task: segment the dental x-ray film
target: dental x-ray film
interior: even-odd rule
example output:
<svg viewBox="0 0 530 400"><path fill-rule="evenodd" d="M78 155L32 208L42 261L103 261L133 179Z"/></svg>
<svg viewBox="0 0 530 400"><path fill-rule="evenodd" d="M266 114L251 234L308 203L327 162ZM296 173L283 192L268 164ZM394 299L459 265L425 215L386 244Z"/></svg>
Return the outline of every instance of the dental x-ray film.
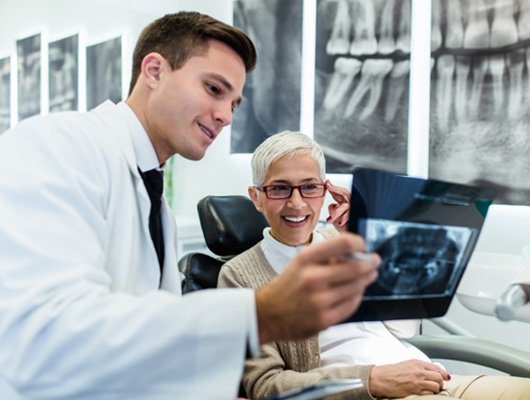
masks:
<svg viewBox="0 0 530 400"><path fill-rule="evenodd" d="M371 169L356 168L353 174L349 230L360 235L365 239L366 251L379 253L381 260L378 279L365 292L361 308L347 321L359 321L438 317L446 313L476 243L489 207L493 200L493 193L491 189L436 180L419 178Z"/></svg>

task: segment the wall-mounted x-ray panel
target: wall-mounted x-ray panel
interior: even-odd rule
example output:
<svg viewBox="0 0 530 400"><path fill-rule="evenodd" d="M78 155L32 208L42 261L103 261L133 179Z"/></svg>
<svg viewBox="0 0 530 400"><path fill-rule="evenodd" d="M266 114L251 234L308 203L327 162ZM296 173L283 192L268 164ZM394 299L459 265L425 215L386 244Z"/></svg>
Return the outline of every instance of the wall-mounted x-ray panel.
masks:
<svg viewBox="0 0 530 400"><path fill-rule="evenodd" d="M530 114L530 2L523 0L432 0L433 29L440 32L440 40L433 42L432 51L430 155L429 176L440 179L448 179L465 183L479 183L490 184L497 188L499 201L503 203L530 204Z"/></svg>
<svg viewBox="0 0 530 400"><path fill-rule="evenodd" d="M387 169L396 172L406 172L407 161L408 96L410 61L410 21L411 17L410 0L318 0L317 4L314 138L323 148L326 156L328 172L338 173L351 172L353 166L367 166Z"/></svg>
<svg viewBox="0 0 530 400"><path fill-rule="evenodd" d="M122 37L118 37L92 45L86 47L86 85L87 99L86 103L88 111L106 100L110 100L116 103L122 100Z"/></svg>
<svg viewBox="0 0 530 400"><path fill-rule="evenodd" d="M20 120L41 113L41 35L37 34L17 41L16 45L17 51L17 61L18 65L17 86L18 110L18 120Z"/></svg>
<svg viewBox="0 0 530 400"><path fill-rule="evenodd" d="M11 62L10 57L0 59L0 134L4 132L10 128L11 114L10 88L11 86Z"/></svg>
<svg viewBox="0 0 530 400"><path fill-rule="evenodd" d="M49 78L49 112L72 110L78 110L78 104L79 66L79 35L74 35L49 43L48 52L49 66L48 70Z"/></svg>
<svg viewBox="0 0 530 400"><path fill-rule="evenodd" d="M235 0L234 5L234 25L248 34L254 42L258 53L258 63L255 70L248 76L243 95L243 102L235 112L231 133L231 153L251 153L267 137L282 130L298 130L300 126L300 108L302 28L302 0L269 0L265 1L245 0Z"/></svg>

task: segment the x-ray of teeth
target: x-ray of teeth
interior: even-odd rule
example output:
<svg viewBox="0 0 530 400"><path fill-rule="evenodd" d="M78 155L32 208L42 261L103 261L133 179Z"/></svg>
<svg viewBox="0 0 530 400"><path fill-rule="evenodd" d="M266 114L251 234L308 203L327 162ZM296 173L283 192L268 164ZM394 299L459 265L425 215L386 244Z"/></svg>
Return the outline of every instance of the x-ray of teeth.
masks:
<svg viewBox="0 0 530 400"><path fill-rule="evenodd" d="M10 76L11 72L10 57L5 57L7 58L0 59L0 134L4 132L10 128L11 113L10 90L11 80Z"/></svg>
<svg viewBox="0 0 530 400"><path fill-rule="evenodd" d="M41 35L37 34L17 41L16 48L17 48L18 78L18 120L20 120L41 113L41 107L40 101L41 91Z"/></svg>
<svg viewBox="0 0 530 400"><path fill-rule="evenodd" d="M78 106L78 35L74 35L51 43L49 45L49 106L50 112L72 110L77 110Z"/></svg>
<svg viewBox="0 0 530 400"><path fill-rule="evenodd" d="M118 37L86 47L86 55L87 105L87 109L91 109L108 99L116 103L122 100L122 37Z"/></svg>
<svg viewBox="0 0 530 400"><path fill-rule="evenodd" d="M365 232L367 250L377 252L382 258L377 281L367 289L365 297L389 296L408 297L419 295L437 295L451 291L453 282L458 273L458 269L462 268L461 262L463 253L467 246L472 234L471 228L394 221L378 219L363 220L359 228Z"/></svg>
<svg viewBox="0 0 530 400"><path fill-rule="evenodd" d="M328 173L350 173L354 165L388 169L398 172L406 172L408 95L410 63L410 0L318 0L317 4L314 136L325 152Z"/></svg>
<svg viewBox="0 0 530 400"><path fill-rule="evenodd" d="M258 55L258 62L254 71L247 76L247 81L243 93L243 101L234 114L234 119L231 130L231 153L251 153L267 136L282 130L300 130L301 91L302 15L303 0L269 0L265 1L247 0L235 0L234 5L234 25L247 33L254 41Z"/></svg>
<svg viewBox="0 0 530 400"><path fill-rule="evenodd" d="M429 177L475 184L485 184L496 188L499 202L511 204L530 204L530 160L528 156L530 149L530 50L530 2L523 0L433 0L433 23L438 25L442 36L439 46L431 48L434 65L431 77L431 116L429 166Z"/></svg>

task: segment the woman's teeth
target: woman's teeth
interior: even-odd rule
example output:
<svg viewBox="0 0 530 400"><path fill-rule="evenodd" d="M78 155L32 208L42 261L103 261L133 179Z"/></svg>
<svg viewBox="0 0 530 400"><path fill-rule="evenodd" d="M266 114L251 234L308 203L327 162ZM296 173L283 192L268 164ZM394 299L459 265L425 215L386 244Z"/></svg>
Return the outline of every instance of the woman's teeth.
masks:
<svg viewBox="0 0 530 400"><path fill-rule="evenodd" d="M289 222L298 223L303 221L309 216L293 217L289 217L285 216L282 218Z"/></svg>

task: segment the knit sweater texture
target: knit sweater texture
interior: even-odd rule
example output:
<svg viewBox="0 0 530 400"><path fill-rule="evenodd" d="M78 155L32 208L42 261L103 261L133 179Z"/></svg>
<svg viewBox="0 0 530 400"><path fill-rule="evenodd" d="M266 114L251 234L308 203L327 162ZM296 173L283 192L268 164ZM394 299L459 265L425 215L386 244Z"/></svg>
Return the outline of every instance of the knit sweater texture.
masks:
<svg viewBox="0 0 530 400"><path fill-rule="evenodd" d="M360 378L363 382L363 387L327 397L331 399L369 400L374 398L368 392L368 379L372 365L354 365L346 367L335 367L321 368L318 336L313 336L308 339L295 341L275 341L261 346L261 357L247 360L244 371L243 380L243 385L250 399L260 399L287 391L316 383L327 379L340 378ZM248 250L227 262L221 269L218 281L218 287L241 287L258 289L264 286L278 274L270 266L259 243Z"/></svg>

